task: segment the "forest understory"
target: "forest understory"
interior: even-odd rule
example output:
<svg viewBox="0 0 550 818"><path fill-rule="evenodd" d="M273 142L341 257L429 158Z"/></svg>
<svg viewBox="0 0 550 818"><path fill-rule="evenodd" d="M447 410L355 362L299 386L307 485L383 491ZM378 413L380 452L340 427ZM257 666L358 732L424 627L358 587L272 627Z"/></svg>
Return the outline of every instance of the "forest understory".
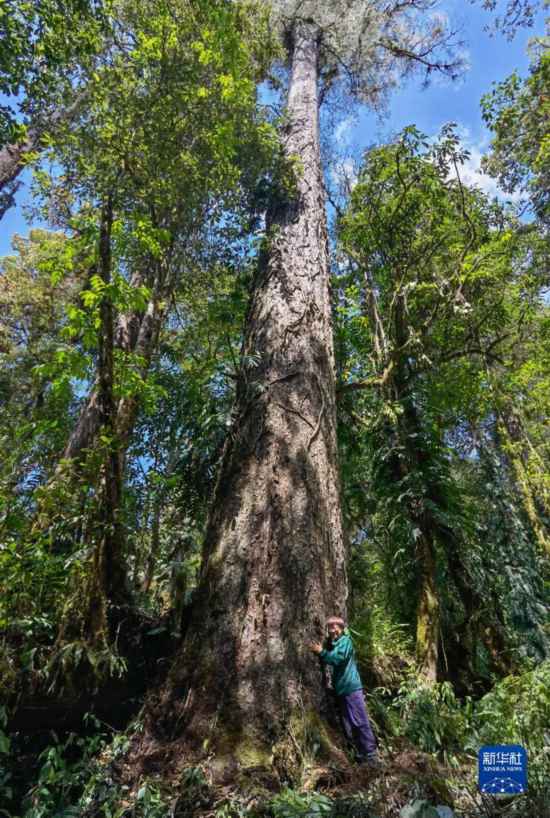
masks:
<svg viewBox="0 0 550 818"><path fill-rule="evenodd" d="M485 184L472 183L463 127L453 121L426 135L413 122L376 144L363 129L353 152L342 137L367 112L390 115L393 93L428 94L467 75L466 51L447 2L412 0L11 0L0 4L0 217L12 240L0 266L0 818L550 818L550 142L550 51L540 23L548 2L471 0L502 48L530 27L529 71L508 73L477 99L489 138L481 162ZM379 753L366 759L344 736L335 652L341 637L358 669ZM520 747L528 754L528 786L521 791L481 793L477 775L480 748Z"/></svg>

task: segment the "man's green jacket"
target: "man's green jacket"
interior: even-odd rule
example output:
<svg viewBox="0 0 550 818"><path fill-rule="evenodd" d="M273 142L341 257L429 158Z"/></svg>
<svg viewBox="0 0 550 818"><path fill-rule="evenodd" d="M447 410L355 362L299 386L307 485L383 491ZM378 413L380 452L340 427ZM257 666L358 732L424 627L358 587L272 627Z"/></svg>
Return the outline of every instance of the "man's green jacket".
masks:
<svg viewBox="0 0 550 818"><path fill-rule="evenodd" d="M333 670L332 678L335 693L339 696L346 696L353 692L362 688L362 684L356 663L353 645L351 638L347 633L343 633L338 639L329 643L330 647L323 649L319 655L322 661L327 664L332 666Z"/></svg>

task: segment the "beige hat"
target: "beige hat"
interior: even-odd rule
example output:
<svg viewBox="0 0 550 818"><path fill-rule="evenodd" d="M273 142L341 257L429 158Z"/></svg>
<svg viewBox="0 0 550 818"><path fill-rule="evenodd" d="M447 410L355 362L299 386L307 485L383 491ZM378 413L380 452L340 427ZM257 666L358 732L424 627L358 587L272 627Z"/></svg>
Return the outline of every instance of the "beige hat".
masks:
<svg viewBox="0 0 550 818"><path fill-rule="evenodd" d="M345 622L342 618L334 616L327 619L326 624L327 626L331 624L335 624L342 628L345 628Z"/></svg>

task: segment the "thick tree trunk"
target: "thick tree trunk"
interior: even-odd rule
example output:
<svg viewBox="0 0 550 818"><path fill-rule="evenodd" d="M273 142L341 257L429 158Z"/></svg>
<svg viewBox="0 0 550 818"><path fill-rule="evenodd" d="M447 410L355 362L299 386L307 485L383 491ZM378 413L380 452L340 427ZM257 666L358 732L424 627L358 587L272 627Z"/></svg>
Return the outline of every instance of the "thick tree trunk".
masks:
<svg viewBox="0 0 550 818"><path fill-rule="evenodd" d="M325 618L333 612L345 616L347 589L336 436L335 379L324 194L320 158L317 83L318 40L315 28L303 25L294 34L285 147L287 158L298 157L296 188L286 201L275 203L269 215L269 246L255 284L246 321L241 372L232 429L228 437L205 538L201 576L188 635L173 668L156 716L155 730L163 724L173 733L175 723L190 745L209 741L222 768L231 754L244 766L280 762L281 742L292 726L314 718L321 704L323 687L319 665L306 643L322 636Z"/></svg>

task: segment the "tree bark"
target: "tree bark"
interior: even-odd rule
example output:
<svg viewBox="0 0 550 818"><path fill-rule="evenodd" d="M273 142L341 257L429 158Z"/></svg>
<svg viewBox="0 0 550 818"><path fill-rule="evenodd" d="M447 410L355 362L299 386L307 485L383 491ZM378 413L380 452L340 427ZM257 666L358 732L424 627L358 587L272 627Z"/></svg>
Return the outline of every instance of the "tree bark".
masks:
<svg viewBox="0 0 550 818"><path fill-rule="evenodd" d="M419 674L428 682L432 683L437 681L440 628L440 611L439 590L437 586L436 575L437 567L433 539L425 533L432 534L428 525L424 523L417 545L420 567L420 582L416 629L416 663Z"/></svg>
<svg viewBox="0 0 550 818"><path fill-rule="evenodd" d="M335 376L324 191L320 158L318 104L318 31L303 23L293 33L285 144L286 157L299 159L295 190L283 201L274 202L268 217L268 247L255 282L246 322L233 426L227 440L205 536L201 574L188 635L174 665L151 728L157 730L164 725L173 736L175 722L191 745L208 739L216 749L221 767L231 755L244 766L280 762L281 742L295 720L314 718L322 702L323 688L319 665L308 649L308 640L321 638L326 617L333 613L345 616L347 587L336 433Z"/></svg>
<svg viewBox="0 0 550 818"><path fill-rule="evenodd" d="M113 308L111 298L108 292L103 295L99 307L100 322L98 344L97 379L98 432L102 437L102 457L98 495L97 519L94 525L94 539L93 564L88 580L82 631L92 644L101 644L110 642L108 603L125 603L127 599L126 571L123 556L123 532L120 520L122 485L119 450L115 430L114 369L114 331ZM97 267L98 274L107 288L111 281L111 229L113 217L111 198L102 207ZM60 638L64 637L64 631L72 626L65 622L61 629Z"/></svg>
<svg viewBox="0 0 550 818"><path fill-rule="evenodd" d="M21 184L18 177L25 166L25 159L28 154L37 149L39 142L39 137L36 131L31 130L27 139L20 143L4 146L0 151L0 221L10 208L15 205L15 196Z"/></svg>
<svg viewBox="0 0 550 818"><path fill-rule="evenodd" d="M100 338L98 360L98 393L100 409L100 429L107 438L104 467L102 479L101 526L101 548L97 550L98 556L98 568L101 572L101 585L108 600L126 599L126 570L122 556L123 536L120 519L122 486L122 479L119 442L117 438L116 417L116 403L114 395L114 324L113 305L110 297L107 293L102 299L100 306ZM99 258L100 277L107 288L111 282L111 229L113 217L112 203L110 198L103 207L100 237Z"/></svg>
<svg viewBox="0 0 550 818"><path fill-rule="evenodd" d="M15 205L15 196L21 184L18 178L26 165L26 158L30 152L41 151L41 138L46 131L63 122L70 121L77 112L87 95L85 91L80 91L76 96L73 102L64 109L58 109L49 114L45 120L42 116L28 128L27 138L18 143L3 146L0 150L0 221L10 208Z"/></svg>
<svg viewBox="0 0 550 818"><path fill-rule="evenodd" d="M548 494L548 482L546 477L544 463L526 435L520 416L509 407L497 406L497 412L499 431L503 439L504 454L514 476L525 513L541 551L546 557L550 557L550 533L544 521L550 517L550 498ZM533 480L532 470L538 479ZM536 466L532 469L534 459Z"/></svg>
<svg viewBox="0 0 550 818"><path fill-rule="evenodd" d="M416 661L419 674L428 682L437 682L438 671L441 607L440 602L440 593L437 582L437 529L426 505L426 497L407 500L409 518L417 531L416 550L419 573L419 587L416 623ZM410 471L425 474L427 454L418 444L422 438L422 427L410 388L407 383L406 356L402 351L406 348L409 334L406 325L404 297L398 292L395 302L395 323L396 359L385 388L391 394L391 399L401 405L403 411L398 420L398 429L401 445L406 454L405 459L398 458L397 466L403 479Z"/></svg>

